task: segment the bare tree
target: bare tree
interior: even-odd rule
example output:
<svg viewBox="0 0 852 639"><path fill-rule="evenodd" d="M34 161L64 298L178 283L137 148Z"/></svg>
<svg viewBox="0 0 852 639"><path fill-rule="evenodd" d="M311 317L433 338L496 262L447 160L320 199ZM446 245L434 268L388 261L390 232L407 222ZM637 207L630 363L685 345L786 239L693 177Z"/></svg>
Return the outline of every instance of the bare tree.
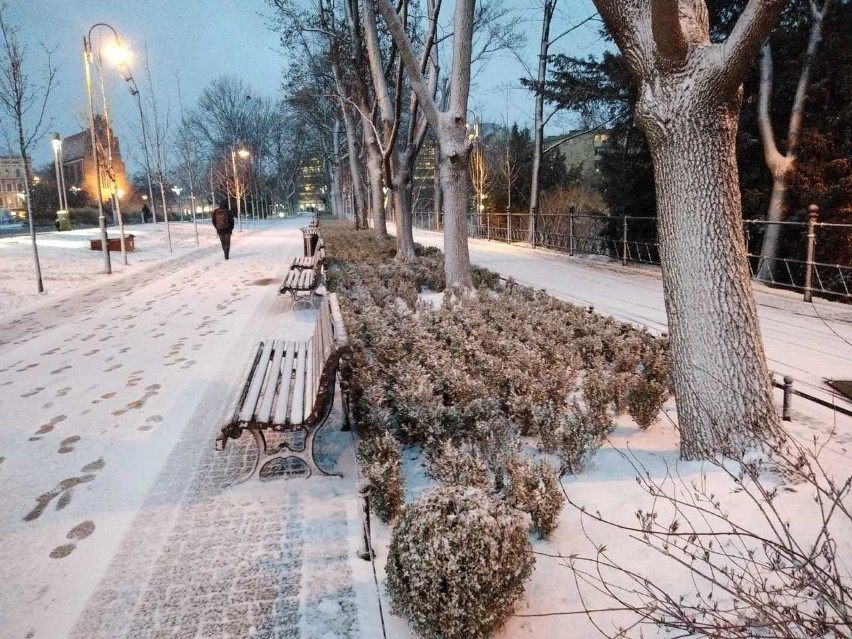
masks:
<svg viewBox="0 0 852 639"><path fill-rule="evenodd" d="M31 80L25 68L27 50L20 42L18 35L19 29L7 21L4 6L0 4L0 33L3 39L0 61L0 105L14 123L16 140L7 137L6 143L9 150L16 146L23 163L24 196L32 246L37 289L39 293L44 292L41 269L33 220L31 184L31 164L29 151L35 141L42 135L49 124L45 122L45 110L55 79L56 70L52 63L50 51L45 50L46 58L44 76L40 85Z"/></svg>
<svg viewBox="0 0 852 639"><path fill-rule="evenodd" d="M773 178L773 184L767 217L769 221L762 246L757 278L772 281L781 228L780 222L787 216L786 195L788 179L794 170L799 148L799 141L810 78L810 70L821 38L824 19L832 0L824 0L821 7L816 0L811 0L809 4L812 20L810 34L789 119L785 153L781 153L777 147L770 117L770 107L773 79L773 63L770 43L766 41L761 50L758 121L766 164Z"/></svg>
<svg viewBox="0 0 852 639"><path fill-rule="evenodd" d="M560 39L592 20L595 16L589 16L552 38L550 32L551 26L558 0L543 0L542 9L542 21L539 56L537 69L534 120L534 147L530 195L528 241L532 246L536 246L536 230L540 191L539 180L543 150L543 133L546 122L544 116L544 98L543 89L547 74L549 50L552 45Z"/></svg>
<svg viewBox="0 0 852 639"><path fill-rule="evenodd" d="M634 84L637 98L634 117L647 136L653 162L658 203L658 230L666 307L671 337L674 388L677 401L683 459L692 459L740 453L759 436L767 436L781 431L772 399L772 385L765 359L741 230L742 215L735 147L743 80L787 0L750 0L726 40L715 44L710 43L708 12L704 0L594 0L624 59Z"/></svg>
<svg viewBox="0 0 852 639"><path fill-rule="evenodd" d="M412 195L414 166L428 130L428 122L420 109L417 96L409 87L406 92L402 65L397 65L394 89L390 89L386 71L387 64L382 59L378 33L378 27L372 0L364 2L364 26L369 63L382 124L382 154L386 182L390 185L396 216L397 258L409 259L414 257L414 246L412 229ZM420 72L425 75L428 69L428 85L430 93L434 98L439 68L434 50L441 0L428 0L426 6L428 15L423 49L419 63ZM400 9L403 25L408 26L408 0L403 0ZM405 119L402 113L402 102L407 96L410 108ZM388 62L392 62L396 52L396 48L391 48ZM405 135L399 134L405 127Z"/></svg>
<svg viewBox="0 0 852 639"><path fill-rule="evenodd" d="M467 203L469 191L468 165L471 145L467 129L467 108L470 85L473 31L476 0L456 0L453 22L453 49L448 106L445 110L439 109L428 82L424 76L412 43L396 10L389 0L375 0L398 49L412 88L417 97L426 118L436 135L440 151L439 165L444 203L444 249L447 286L469 288L472 284L467 236Z"/></svg>

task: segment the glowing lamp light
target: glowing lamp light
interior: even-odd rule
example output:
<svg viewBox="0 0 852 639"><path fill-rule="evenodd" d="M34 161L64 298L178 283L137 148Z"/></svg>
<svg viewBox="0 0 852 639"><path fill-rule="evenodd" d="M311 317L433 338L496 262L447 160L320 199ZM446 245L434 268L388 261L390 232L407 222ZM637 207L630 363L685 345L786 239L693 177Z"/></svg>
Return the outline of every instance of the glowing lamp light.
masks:
<svg viewBox="0 0 852 639"><path fill-rule="evenodd" d="M130 60L130 51L117 39L110 41L103 45L102 52L105 58L115 65L119 66L128 64Z"/></svg>

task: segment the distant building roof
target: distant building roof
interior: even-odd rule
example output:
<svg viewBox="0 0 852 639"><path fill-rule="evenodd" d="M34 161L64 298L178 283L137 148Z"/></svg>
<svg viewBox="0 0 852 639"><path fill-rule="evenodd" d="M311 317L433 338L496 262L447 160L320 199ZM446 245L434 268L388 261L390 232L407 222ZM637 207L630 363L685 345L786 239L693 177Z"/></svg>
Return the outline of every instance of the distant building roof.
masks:
<svg viewBox="0 0 852 639"><path fill-rule="evenodd" d="M82 159L91 153L91 136L89 131L83 131L67 137L62 142L62 162L65 163Z"/></svg>

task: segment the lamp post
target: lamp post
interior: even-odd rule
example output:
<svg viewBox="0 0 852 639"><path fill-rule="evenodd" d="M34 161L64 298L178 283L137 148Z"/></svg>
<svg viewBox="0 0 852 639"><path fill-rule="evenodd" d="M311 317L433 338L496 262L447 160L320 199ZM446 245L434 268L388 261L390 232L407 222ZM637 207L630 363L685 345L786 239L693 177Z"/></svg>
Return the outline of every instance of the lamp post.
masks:
<svg viewBox="0 0 852 639"><path fill-rule="evenodd" d="M127 63L125 61L119 68L121 75L128 84L128 89L131 95L136 98L141 122L142 137L148 190L148 196L150 199L152 207L151 211L152 215L152 222L156 224L156 207L153 194L150 167L150 162L147 141L146 122L143 110L140 93L138 87Z"/></svg>
<svg viewBox="0 0 852 639"><path fill-rule="evenodd" d="M59 133L53 133L51 143L54 151L57 188L59 200L59 208L57 215L60 230L70 230L67 198L64 177L64 168L61 161L61 154L62 142Z"/></svg>
<svg viewBox="0 0 852 639"><path fill-rule="evenodd" d="M241 204L240 199L241 188L240 185L236 167L236 156L238 155L243 159L250 157L250 152L244 148L236 149L232 146L231 151L232 168L234 177L234 184L235 196L237 204L238 231L242 232Z"/></svg>
<svg viewBox="0 0 852 639"><path fill-rule="evenodd" d="M118 35L114 28L105 23L97 23L90 28L87 36L83 36L84 59L87 93L89 108L89 124L92 148L94 168L96 176L97 197L102 249L104 260L104 271L107 275L112 273L109 253L108 242L102 199L102 185L98 146L95 128L94 113L94 107L92 95L91 76L90 66L92 62L91 35L95 27L102 26L110 29L118 41Z"/></svg>

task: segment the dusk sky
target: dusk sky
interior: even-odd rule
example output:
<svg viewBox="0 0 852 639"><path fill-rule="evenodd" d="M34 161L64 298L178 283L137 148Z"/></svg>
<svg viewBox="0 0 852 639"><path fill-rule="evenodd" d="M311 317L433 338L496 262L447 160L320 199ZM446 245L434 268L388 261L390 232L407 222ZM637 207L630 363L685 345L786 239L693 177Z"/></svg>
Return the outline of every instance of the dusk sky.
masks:
<svg viewBox="0 0 852 639"><path fill-rule="evenodd" d="M26 43L30 74L38 79L45 59L42 46L52 49L58 84L48 104L47 116L51 121L47 136L34 146L33 156L36 166L52 161L49 132L58 131L63 138L85 128L86 98L81 39L97 21L111 24L132 52L131 68L141 89L148 91L144 70L144 48L147 43L154 87L160 101L168 108L173 120L180 114L177 96L178 78L184 110L193 109L201 90L220 75L235 75L249 84L258 95L276 96L286 61L280 50L278 35L269 30L262 14L270 12L264 0L12 0L6 2L10 21L21 28L21 40ZM529 92L520 88L517 79L526 74L520 63L508 53L493 57L477 72L469 106L486 121L501 122L506 118L507 102L509 120L527 125L531 124L533 100ZM131 170L138 170L142 160L137 141L138 115L135 103L117 72L107 76L106 90L114 129L122 142L122 153ZM537 54L540 18L536 0L508 0L507 5L515 8L529 40L521 56L534 68ZM590 23L558 43L552 51L584 55L600 52L599 23ZM563 0L562 14L554 21L553 34L562 32L568 25L595 12L590 0ZM111 35L108 30L99 26L93 33L94 48ZM571 122L561 122L549 131L555 133Z"/></svg>

